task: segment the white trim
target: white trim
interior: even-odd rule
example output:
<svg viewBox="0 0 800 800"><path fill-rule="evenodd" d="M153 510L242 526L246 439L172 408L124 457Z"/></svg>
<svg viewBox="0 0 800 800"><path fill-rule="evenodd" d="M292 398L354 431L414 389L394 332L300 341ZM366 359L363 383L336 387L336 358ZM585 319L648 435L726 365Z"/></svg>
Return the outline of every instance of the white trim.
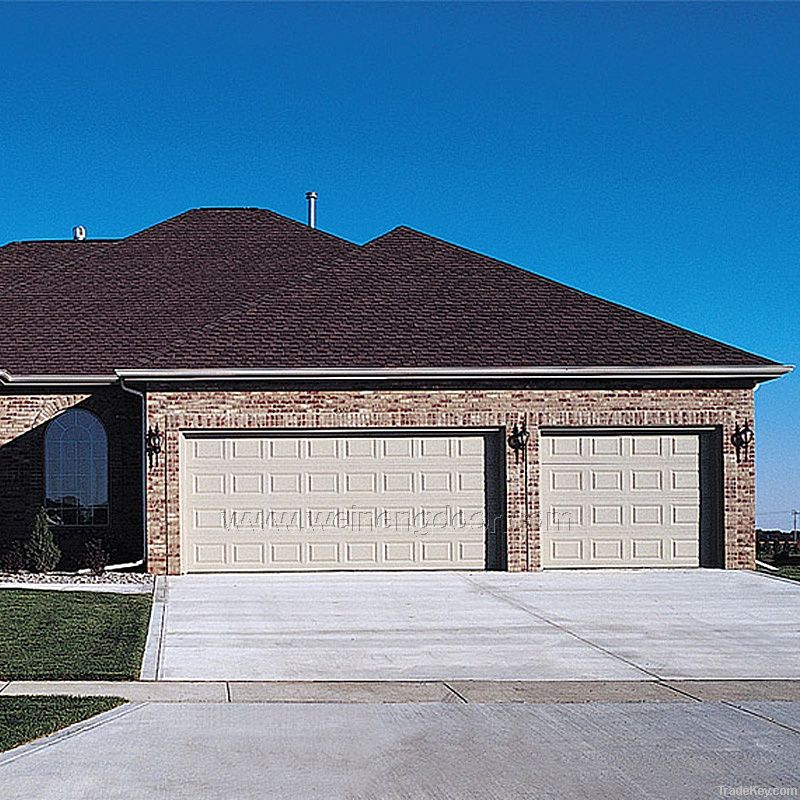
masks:
<svg viewBox="0 0 800 800"><path fill-rule="evenodd" d="M553 367L469 368L348 368L208 369L116 370L117 377L133 380L182 381L260 379L275 380L347 380L368 379L372 380L421 379L462 379L489 378L493 379L526 378L645 379L650 380L692 378L774 378L792 371L793 366L776 364L747 366L713 366L633 367L617 366L599 367L581 367L569 366Z"/></svg>
<svg viewBox="0 0 800 800"><path fill-rule="evenodd" d="M191 439L205 439L223 436L233 438L248 438L257 437L270 438L327 437L331 436L372 437L377 436L395 438L410 436L479 436L496 435L502 433L503 426L419 426L373 427L362 425L351 427L279 427L275 428L265 427L244 428L240 427L227 428L223 426L198 427L194 423L191 427L179 428L181 436Z"/></svg>
<svg viewBox="0 0 800 800"><path fill-rule="evenodd" d="M616 366L578 367L574 366L489 368L475 367L453 368L292 368L266 369L121 369L110 375L15 375L0 369L0 383L22 386L70 385L79 386L111 385L118 380L189 381L218 380L407 380L411 379L464 380L471 379L570 378L598 380L621 379L653 380L698 378L717 379L747 378L767 380L779 377L792 371L794 365L766 364L747 366L677 366L639 367Z"/></svg>
<svg viewBox="0 0 800 800"><path fill-rule="evenodd" d="M719 426L707 425L677 424L633 425L560 425L544 424L539 427L540 436L549 437L595 435L599 436L632 435L639 433L651 435L673 435L710 433L717 430Z"/></svg>
<svg viewBox="0 0 800 800"><path fill-rule="evenodd" d="M109 385L117 382L118 378L117 374L105 375L15 375L0 369L0 384L29 385Z"/></svg>

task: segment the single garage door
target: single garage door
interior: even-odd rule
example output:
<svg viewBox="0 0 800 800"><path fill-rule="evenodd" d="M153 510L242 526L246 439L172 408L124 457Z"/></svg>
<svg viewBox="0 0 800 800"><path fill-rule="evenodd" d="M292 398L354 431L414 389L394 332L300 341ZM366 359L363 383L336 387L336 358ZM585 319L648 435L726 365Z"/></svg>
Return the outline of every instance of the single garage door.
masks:
<svg viewBox="0 0 800 800"><path fill-rule="evenodd" d="M485 486L485 435L358 435L203 435L184 434L181 455L181 506L183 567L185 571L241 571L419 569L483 569L486 563Z"/></svg>
<svg viewBox="0 0 800 800"><path fill-rule="evenodd" d="M579 434L561 432L542 436L541 444L541 534L543 567L594 567L697 566L699 555L700 498L699 493L699 435L689 433L648 433Z"/></svg>

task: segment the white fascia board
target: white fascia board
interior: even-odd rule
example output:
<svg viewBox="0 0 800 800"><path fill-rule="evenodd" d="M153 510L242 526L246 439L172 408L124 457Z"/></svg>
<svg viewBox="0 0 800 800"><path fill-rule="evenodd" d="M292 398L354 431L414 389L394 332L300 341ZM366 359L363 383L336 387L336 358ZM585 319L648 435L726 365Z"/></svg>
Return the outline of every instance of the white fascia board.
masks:
<svg viewBox="0 0 800 800"><path fill-rule="evenodd" d="M162 381L244 380L388 380L411 379L469 380L473 379L570 378L605 380L612 379L628 379L651 380L698 378L718 379L729 378L747 378L767 380L778 377L791 371L792 365L770 365L736 366L616 367L573 367L465 368L347 368L257 369L117 370L116 374L120 379Z"/></svg>
<svg viewBox="0 0 800 800"><path fill-rule="evenodd" d="M19 386L96 386L113 384L119 380L176 382L181 381L232 380L336 380L341 381L364 380L399 380L550 379L620 380L735 379L771 380L794 370L792 365L769 364L748 366L588 367L446 368L351 368L213 369L163 370L129 369L117 370L111 375L13 375L7 371L0 369L0 384Z"/></svg>
<svg viewBox="0 0 800 800"><path fill-rule="evenodd" d="M13 375L4 370L0 370L0 384L19 386L52 386L56 385L87 386L109 385L117 382L118 378L116 374L108 375Z"/></svg>

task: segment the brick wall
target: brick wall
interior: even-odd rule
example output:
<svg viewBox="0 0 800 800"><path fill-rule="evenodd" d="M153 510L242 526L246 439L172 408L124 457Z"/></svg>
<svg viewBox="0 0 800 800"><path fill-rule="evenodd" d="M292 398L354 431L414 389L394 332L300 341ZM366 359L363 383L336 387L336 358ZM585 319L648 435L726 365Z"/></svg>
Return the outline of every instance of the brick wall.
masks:
<svg viewBox="0 0 800 800"><path fill-rule="evenodd" d="M57 529L56 533L66 558L62 566L75 567L77 559L82 557L84 543L88 537L101 536L113 547L112 556L125 562L142 558L141 463L141 404L136 398L116 388L103 388L89 393L47 393L25 394L20 392L0 394L0 549L11 540L28 535L34 515L44 501L44 437L48 422L62 411L72 407L79 407L95 413L104 424L108 435L110 523L107 527Z"/></svg>
<svg viewBox="0 0 800 800"><path fill-rule="evenodd" d="M269 429L494 427L508 429L524 420L532 434L529 447L529 496L531 519L538 520L538 430L545 426L619 426L623 427L722 426L723 438L725 538L725 563L728 568L754 568L755 537L753 456L739 464L729 440L735 423L753 419L753 391L747 388L625 389L386 389L372 390L300 389L267 391L255 385L233 388L205 383L184 391L157 384L148 388L147 421L165 431L165 450L159 467L148 471L148 561L151 572L177 574L181 570L179 527L179 433L181 429ZM508 569L515 572L526 569L524 494L522 471L507 448L507 525ZM540 568L538 526L530 524L531 569Z"/></svg>

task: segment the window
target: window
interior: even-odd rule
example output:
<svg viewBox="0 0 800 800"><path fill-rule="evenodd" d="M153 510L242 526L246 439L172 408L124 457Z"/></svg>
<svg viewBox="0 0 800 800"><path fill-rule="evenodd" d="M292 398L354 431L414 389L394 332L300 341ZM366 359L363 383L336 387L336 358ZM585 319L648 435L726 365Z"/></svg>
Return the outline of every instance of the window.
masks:
<svg viewBox="0 0 800 800"><path fill-rule="evenodd" d="M51 518L57 524L65 526L95 526L108 524L108 449L106 432L100 420L93 413L80 409L70 409L51 421L45 434L45 481L46 507Z"/></svg>

